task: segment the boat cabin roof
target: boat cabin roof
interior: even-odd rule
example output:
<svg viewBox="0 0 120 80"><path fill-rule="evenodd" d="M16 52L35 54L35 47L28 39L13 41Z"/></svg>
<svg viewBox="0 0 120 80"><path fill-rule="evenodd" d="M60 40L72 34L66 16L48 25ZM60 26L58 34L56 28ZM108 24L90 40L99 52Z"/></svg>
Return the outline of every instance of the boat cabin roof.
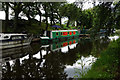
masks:
<svg viewBox="0 0 120 80"><path fill-rule="evenodd" d="M10 36L15 35L26 35L28 34L24 34L20 33L22 34L16 33L12 34L6 33L0 33L0 35L6 35Z"/></svg>
<svg viewBox="0 0 120 80"><path fill-rule="evenodd" d="M28 34L22 34L16 33L12 34L6 33L0 33L0 40L10 39L11 36L22 36L23 35L24 36Z"/></svg>
<svg viewBox="0 0 120 80"><path fill-rule="evenodd" d="M77 30L52 30L52 32L61 32L72 31L79 31Z"/></svg>

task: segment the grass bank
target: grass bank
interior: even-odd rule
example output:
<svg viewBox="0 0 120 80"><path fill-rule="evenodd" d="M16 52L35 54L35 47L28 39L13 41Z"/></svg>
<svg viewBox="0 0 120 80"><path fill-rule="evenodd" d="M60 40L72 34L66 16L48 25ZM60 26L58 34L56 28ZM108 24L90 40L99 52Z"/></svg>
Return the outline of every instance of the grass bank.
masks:
<svg viewBox="0 0 120 80"><path fill-rule="evenodd" d="M112 78L116 79L114 80L119 80L120 78L120 69L119 71L120 67L119 65L120 63L120 37L118 40L114 41L111 42L106 50L101 53L99 58L98 59L92 66L92 67L88 72L83 78L96 78L94 79L99 78L108 79L108 80Z"/></svg>

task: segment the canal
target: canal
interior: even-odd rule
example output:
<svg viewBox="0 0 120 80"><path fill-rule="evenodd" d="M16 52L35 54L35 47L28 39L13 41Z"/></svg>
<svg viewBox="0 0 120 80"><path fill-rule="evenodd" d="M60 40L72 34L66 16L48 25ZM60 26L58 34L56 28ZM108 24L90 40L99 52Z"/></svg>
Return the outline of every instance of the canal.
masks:
<svg viewBox="0 0 120 80"><path fill-rule="evenodd" d="M10 49L2 50L2 78L5 79L15 79L20 78L27 79L31 78L42 79L58 79L62 80L68 78L81 78L84 76L94 63L100 56L101 51L105 50L107 47L109 43L109 40L107 39L97 39L99 40L83 39L78 38L76 39L59 42L57 42L50 44L43 45L39 43L33 43L29 46L27 46L15 48Z"/></svg>

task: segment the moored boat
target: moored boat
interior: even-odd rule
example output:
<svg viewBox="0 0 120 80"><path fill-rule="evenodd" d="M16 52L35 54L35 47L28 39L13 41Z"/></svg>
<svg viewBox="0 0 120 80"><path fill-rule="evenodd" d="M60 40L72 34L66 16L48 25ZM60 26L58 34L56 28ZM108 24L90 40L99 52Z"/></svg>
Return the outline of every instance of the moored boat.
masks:
<svg viewBox="0 0 120 80"><path fill-rule="evenodd" d="M68 39L72 39L76 37L79 37L79 33L78 30L51 30L53 31L49 31L45 32L44 37L40 37L41 39L41 41L43 44L46 43L57 41L57 42L63 40Z"/></svg>
<svg viewBox="0 0 120 80"><path fill-rule="evenodd" d="M16 47L28 45L31 43L32 37L27 37L27 34L10 34L6 33L8 34L2 33L0 33L0 49L4 49Z"/></svg>

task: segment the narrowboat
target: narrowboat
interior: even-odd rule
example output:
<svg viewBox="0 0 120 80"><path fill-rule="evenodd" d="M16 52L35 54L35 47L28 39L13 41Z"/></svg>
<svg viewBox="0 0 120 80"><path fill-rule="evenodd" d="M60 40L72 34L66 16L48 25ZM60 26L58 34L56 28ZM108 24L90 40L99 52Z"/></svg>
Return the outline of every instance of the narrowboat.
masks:
<svg viewBox="0 0 120 80"><path fill-rule="evenodd" d="M28 45L31 43L32 37L33 36L27 37L27 34L10 34L0 33L0 49L4 49L16 47Z"/></svg>
<svg viewBox="0 0 120 80"><path fill-rule="evenodd" d="M45 31L44 36L45 37L40 37L41 39L41 43L44 43L42 44L52 42L58 41L57 42L62 40L66 40L73 39L77 37L79 37L79 33L78 30L54 30L50 31Z"/></svg>

